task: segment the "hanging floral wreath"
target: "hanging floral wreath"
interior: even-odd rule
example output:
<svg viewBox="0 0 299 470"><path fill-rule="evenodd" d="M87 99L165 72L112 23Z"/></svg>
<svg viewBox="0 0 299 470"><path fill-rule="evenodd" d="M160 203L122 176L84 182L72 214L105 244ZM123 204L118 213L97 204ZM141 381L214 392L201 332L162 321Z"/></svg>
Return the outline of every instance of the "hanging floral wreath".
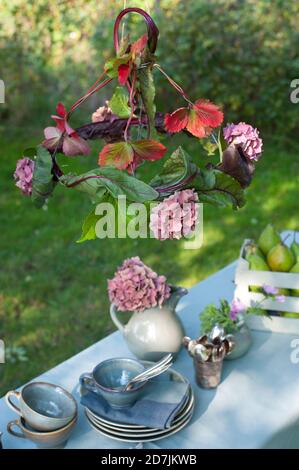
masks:
<svg viewBox="0 0 299 470"><path fill-rule="evenodd" d="M244 188L250 185L256 162L262 153L262 141L257 130L245 123L229 124L224 128L222 137L220 128L224 117L220 107L206 99L192 100L186 93L160 66L155 55L159 31L152 18L140 8L127 8L117 16L114 27L114 43L116 55L106 63L102 74L87 92L67 110L62 103L58 103L53 119L57 125L44 130L45 139L37 149L27 150L23 158L18 161L14 176L18 187L31 198L37 207L43 207L53 192L57 183L87 193L94 204L123 195L130 201L147 203L154 200L158 204L150 215L150 226L156 239L179 238L185 234L178 223L172 232L164 230L166 222L162 219L166 209L173 204L180 208L185 201L191 203L188 229L193 230L196 211L192 204L199 201L224 206L231 205L234 209L244 205ZM200 139L207 156L219 152L219 161L217 165L210 163L200 166L180 147L166 159L167 148L159 141L159 135L179 132ZM59 152L70 157L90 154L89 139L102 138L107 142L99 152L98 167L83 174L63 174L58 162ZM91 96L113 80L118 82L111 99L93 113L91 123L75 129L70 126L70 119L74 111ZM173 88L180 94L185 106L167 113L157 112L154 101L155 89L153 73L156 70L161 73ZM147 25L147 33L131 44L128 38L119 39L119 27L122 19L129 11L142 15ZM143 163L163 158L165 162L161 171L148 184L138 178L136 170ZM84 223L81 240L95 238L89 230L96 220L93 209ZM134 138L136 127L141 138Z"/></svg>

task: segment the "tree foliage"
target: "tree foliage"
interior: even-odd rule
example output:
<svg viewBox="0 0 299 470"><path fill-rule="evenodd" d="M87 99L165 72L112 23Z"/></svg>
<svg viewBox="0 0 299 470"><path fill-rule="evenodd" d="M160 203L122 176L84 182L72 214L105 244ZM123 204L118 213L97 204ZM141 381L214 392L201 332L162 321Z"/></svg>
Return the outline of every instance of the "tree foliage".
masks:
<svg viewBox="0 0 299 470"><path fill-rule="evenodd" d="M203 96L225 103L227 117L233 121L243 119L263 129L292 132L298 125L298 110L289 100L291 80L299 77L299 56L298 52L299 34L299 3L285 0L249 0L242 2L235 0L189 0L151 0L146 2L160 30L160 40L157 53L166 70L170 71L173 78L185 88L193 91L194 97ZM74 96L82 94L98 75L103 64L99 62L99 57L108 59L112 51L111 30L115 16L123 6L123 1L70 0L66 2L41 0L2 0L0 24L0 46L1 74L6 86L6 105L0 106L1 120L24 124L37 119L46 119L62 95L71 102ZM160 109L172 105L175 110L177 97L168 90L160 77L160 91L156 99ZM145 29L141 20L134 15L124 29L136 38ZM89 102L88 113L102 103L106 97L99 95ZM145 7L145 2L135 1L134 5Z"/></svg>

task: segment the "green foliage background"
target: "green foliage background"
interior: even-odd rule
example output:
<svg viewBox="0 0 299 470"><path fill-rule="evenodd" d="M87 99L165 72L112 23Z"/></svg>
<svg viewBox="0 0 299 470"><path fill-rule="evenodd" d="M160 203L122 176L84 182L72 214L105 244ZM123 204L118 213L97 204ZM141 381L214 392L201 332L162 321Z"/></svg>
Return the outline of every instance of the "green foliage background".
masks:
<svg viewBox="0 0 299 470"><path fill-rule="evenodd" d="M270 131L279 129L286 133L298 128L298 112L289 99L291 80L299 76L299 5L298 1L280 0L149 0L145 1L124 2L129 6L139 6L150 11L160 30L160 42L157 50L159 61L172 76L187 89L193 98L204 97L223 103L227 120L242 119ZM66 105L70 104L92 84L99 74L104 63L113 52L112 31L114 18L124 5L122 0L54 0L2 0L0 23L0 53L1 75L6 85L7 105L0 108L1 124L10 119L16 124L32 123L33 118L45 124L57 101L63 99ZM160 76L159 81L158 103L161 110L173 109L181 101ZM133 36L144 30L143 20L132 14L125 27ZM109 96L109 89L93 98L85 108L88 113ZM84 109L77 119L82 122Z"/></svg>

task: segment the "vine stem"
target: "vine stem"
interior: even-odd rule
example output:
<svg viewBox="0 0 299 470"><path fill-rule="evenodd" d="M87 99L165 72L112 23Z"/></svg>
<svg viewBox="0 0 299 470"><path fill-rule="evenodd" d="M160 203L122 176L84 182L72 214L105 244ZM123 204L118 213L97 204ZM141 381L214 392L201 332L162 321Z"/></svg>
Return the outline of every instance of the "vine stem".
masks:
<svg viewBox="0 0 299 470"><path fill-rule="evenodd" d="M109 83L114 79L112 78L107 78L101 83L96 86L95 86L98 82L100 79L91 87L85 95L84 95L78 100L73 104L68 114L68 118L69 118L75 109L85 101L92 95L98 91ZM102 77L104 75L103 73Z"/></svg>
<svg viewBox="0 0 299 470"><path fill-rule="evenodd" d="M153 66L159 70L165 77L173 87L175 90L179 92L179 93L185 100L189 105L193 106L193 103L186 94L182 88L182 87L177 84L162 68L159 64L155 63Z"/></svg>
<svg viewBox="0 0 299 470"><path fill-rule="evenodd" d="M134 65L132 76L132 83L131 83L129 99L131 110L129 118L127 121L127 122L124 133L124 137L125 141L127 141L127 137L128 131L129 128L134 115L135 108L134 101L134 97L136 92L135 88L136 74L136 68Z"/></svg>
<svg viewBox="0 0 299 470"><path fill-rule="evenodd" d="M121 11L115 20L113 38L114 36L114 46L117 53L119 49L119 29L120 23L123 17L128 13L137 13L141 15L144 19L147 25L148 33L148 46L151 53L155 52L157 45L159 31L155 23L152 18L147 12L140 8L134 7L130 7L132 8L127 8Z"/></svg>

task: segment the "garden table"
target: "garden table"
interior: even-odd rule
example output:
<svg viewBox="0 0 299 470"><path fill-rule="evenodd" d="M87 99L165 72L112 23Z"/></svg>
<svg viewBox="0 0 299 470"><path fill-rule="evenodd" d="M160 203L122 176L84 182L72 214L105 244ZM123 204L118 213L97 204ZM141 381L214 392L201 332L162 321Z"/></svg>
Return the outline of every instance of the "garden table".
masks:
<svg viewBox="0 0 299 470"><path fill-rule="evenodd" d="M145 448L186 448L249 448L272 447L299 447L299 364L291 362L291 341L296 337L290 335L255 331L253 335L253 344L247 355L237 360L225 361L222 381L218 388L213 390L204 390L197 387L194 380L192 361L185 350L181 351L174 365L177 370L187 376L190 380L195 393L196 403L194 415L188 426L176 434L156 442L143 444ZM43 374L36 379L58 384L73 392L79 402L78 379L81 373L91 370L99 362L112 356L131 356L125 342L118 331ZM218 301L220 297L232 298L234 289L233 279L236 263L232 263L220 271L191 288L187 296L181 299L178 308L178 312L184 324L187 336L196 337L199 332L198 314L207 303ZM75 448L106 449L135 447L135 444L117 442L92 430L85 417L83 409L80 405L78 423L65 448ZM4 431L3 442L5 448L31 448L35 446L29 441L11 436L6 431L7 422L17 417L6 405L3 397L0 401L0 430ZM106 311L98 314L108 314Z"/></svg>

